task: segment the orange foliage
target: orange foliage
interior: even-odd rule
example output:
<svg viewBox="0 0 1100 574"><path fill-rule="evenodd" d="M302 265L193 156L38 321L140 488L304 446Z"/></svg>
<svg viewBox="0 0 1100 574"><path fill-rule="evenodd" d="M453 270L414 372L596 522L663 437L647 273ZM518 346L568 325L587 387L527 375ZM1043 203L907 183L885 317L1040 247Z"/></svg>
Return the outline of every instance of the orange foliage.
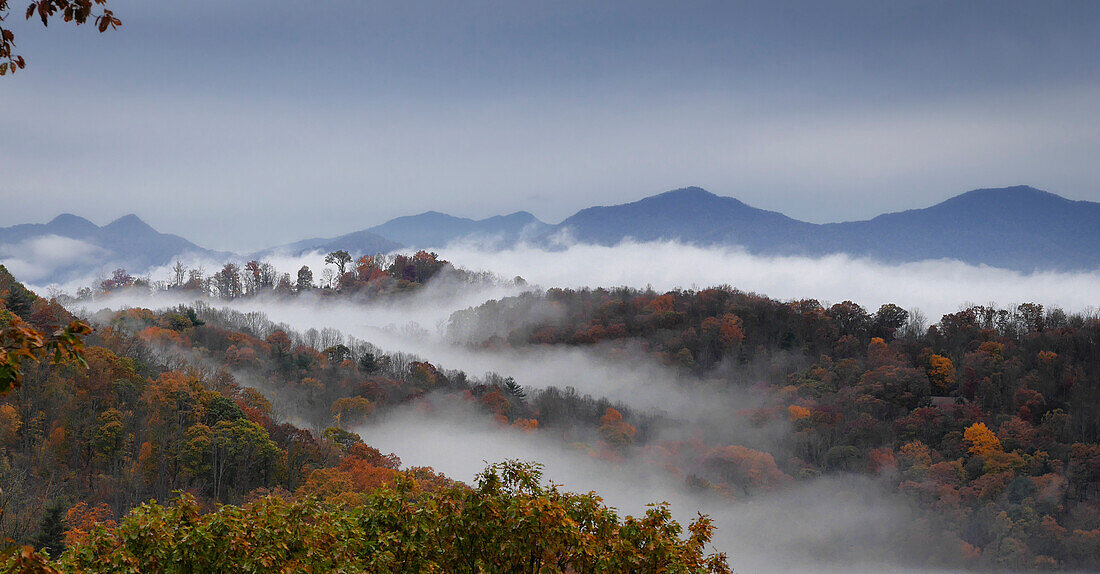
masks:
<svg viewBox="0 0 1100 574"><path fill-rule="evenodd" d="M790 405L788 408L789 415L791 420L794 421L808 417L812 416L812 411L808 408L796 405Z"/></svg>
<svg viewBox="0 0 1100 574"><path fill-rule="evenodd" d="M1000 441L994 433L988 429L984 423L979 422L973 424L965 429L964 434L964 441L969 444L968 452L974 455L983 456L991 452L1000 451L1001 447Z"/></svg>
<svg viewBox="0 0 1100 574"><path fill-rule="evenodd" d="M623 420L622 414L616 409L609 407L606 411L604 416L600 420L600 433L603 438L610 446L621 449L631 445L636 432L636 428Z"/></svg>
<svg viewBox="0 0 1100 574"><path fill-rule="evenodd" d="M338 426L353 426L363 424L366 420L374 411L374 405L367 399L363 397L343 397L333 402L331 409L334 420L337 421Z"/></svg>
<svg viewBox="0 0 1100 574"><path fill-rule="evenodd" d="M868 457L868 466L870 471L876 474L888 473L897 468L897 462L892 449L886 447L870 450Z"/></svg>
<svg viewBox="0 0 1100 574"><path fill-rule="evenodd" d="M101 524L107 528L113 528L117 525L113 519L113 513L107 504L101 503L94 507L88 506L85 502L81 501L69 509L65 514L64 521L69 528L64 534L64 538L66 546L72 546L82 543L94 527Z"/></svg>
<svg viewBox="0 0 1100 574"><path fill-rule="evenodd" d="M647 306L655 313L666 313L674 310L675 300L674 296L671 294L665 294L654 298Z"/></svg>
<svg viewBox="0 0 1100 574"><path fill-rule="evenodd" d="M538 419L517 418L512 427L529 433L537 430L539 425L538 424Z"/></svg>
<svg viewBox="0 0 1100 574"><path fill-rule="evenodd" d="M746 490L759 489L770 490L791 482L790 478L777 467L773 456L769 453L763 452L737 445L715 448L708 453L703 461L705 466L718 473L722 480Z"/></svg>
<svg viewBox="0 0 1100 574"><path fill-rule="evenodd" d="M933 387L933 392L939 394L945 394L955 386L955 369L953 363L949 358L933 354L929 360L929 367L927 371L927 375Z"/></svg>
<svg viewBox="0 0 1100 574"><path fill-rule="evenodd" d="M23 425L23 421L17 410L11 404L5 404L0 407L0 442L9 447L14 446L18 438L18 433Z"/></svg>

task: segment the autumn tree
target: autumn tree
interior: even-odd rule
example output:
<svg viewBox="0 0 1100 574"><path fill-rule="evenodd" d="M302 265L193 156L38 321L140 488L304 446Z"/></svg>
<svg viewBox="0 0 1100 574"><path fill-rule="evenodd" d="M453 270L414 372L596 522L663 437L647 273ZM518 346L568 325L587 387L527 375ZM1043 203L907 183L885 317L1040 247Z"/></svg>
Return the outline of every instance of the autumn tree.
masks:
<svg viewBox="0 0 1100 574"><path fill-rule="evenodd" d="M56 16L60 15L63 21L81 25L91 20L100 33L116 28L123 23L110 9L102 8L100 12L95 12L95 6L105 6L108 0L33 0L26 9L25 16L27 20L37 16L45 27ZM3 26L10 15L10 0L0 0L0 76L25 68L25 61L23 57L14 53L15 37L12 31Z"/></svg>
<svg viewBox="0 0 1100 574"><path fill-rule="evenodd" d="M623 420L623 417L620 411L612 407L608 407L605 413L600 420L600 434L607 444L617 449L623 449L630 446L637 431L635 427Z"/></svg>
<svg viewBox="0 0 1100 574"><path fill-rule="evenodd" d="M240 276L240 269L238 265L234 263L226 263L222 270L215 274L214 279L219 296L224 299L233 299L241 296L243 291Z"/></svg>
<svg viewBox="0 0 1100 574"><path fill-rule="evenodd" d="M929 365L927 369L927 375L935 393L942 394L946 394L955 387L955 368L952 362L949 358L939 355L933 354L929 359Z"/></svg>
<svg viewBox="0 0 1100 574"><path fill-rule="evenodd" d="M262 262L258 260L251 260L246 263L244 268L246 292L251 293L274 288L277 274L273 265L266 261Z"/></svg>
<svg viewBox="0 0 1100 574"><path fill-rule="evenodd" d="M969 452L974 455L983 456L987 455L995 451L1001 451L1001 443L995 434L982 422L978 422L971 425L965 429L964 435L964 439L969 446Z"/></svg>
<svg viewBox="0 0 1100 574"><path fill-rule="evenodd" d="M86 366L82 354L84 347L81 337L90 334L92 330L86 323L75 321L47 336L28 325L17 316L10 316L7 321L7 325L0 329L0 394L5 393L13 387L17 387L23 382L22 365L28 361L38 362L41 355L47 355L52 362L59 363L70 358L81 364Z"/></svg>
<svg viewBox="0 0 1100 574"><path fill-rule="evenodd" d="M100 291L104 293L109 293L112 291L133 286L136 279L124 270L120 268L113 271L111 277L107 278L100 282Z"/></svg>

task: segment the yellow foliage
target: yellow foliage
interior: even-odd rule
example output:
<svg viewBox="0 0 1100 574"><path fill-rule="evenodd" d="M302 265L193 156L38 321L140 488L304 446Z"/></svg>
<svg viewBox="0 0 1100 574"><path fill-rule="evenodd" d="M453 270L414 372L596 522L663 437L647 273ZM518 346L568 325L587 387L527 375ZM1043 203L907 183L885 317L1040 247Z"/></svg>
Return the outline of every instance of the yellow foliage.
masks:
<svg viewBox="0 0 1100 574"><path fill-rule="evenodd" d="M22 428L23 424L22 418L14 407L9 404L0 405L0 440L4 445L13 446L18 438L18 432Z"/></svg>
<svg viewBox="0 0 1100 574"><path fill-rule="evenodd" d="M927 445L920 441L912 441L901 446L897 454L897 458L900 468L904 471L906 475L912 478L922 478L932 464L931 451Z"/></svg>
<svg viewBox="0 0 1100 574"><path fill-rule="evenodd" d="M951 389L955 383L955 369L953 363L949 358L938 355L932 355L930 359L930 365L927 372L928 377L933 386L933 390L938 393L945 393Z"/></svg>
<svg viewBox="0 0 1100 574"><path fill-rule="evenodd" d="M1015 472L1024 469L1027 465L1027 461L1017 452L1007 453L997 450L988 452L985 456L985 460L983 472L987 474L994 474L1004 472Z"/></svg>
<svg viewBox="0 0 1100 574"><path fill-rule="evenodd" d="M992 452L1001 451L1001 445L999 440L993 432L989 430L984 423L979 422L967 427L964 432L964 440L970 445L969 450L970 454L984 456Z"/></svg>

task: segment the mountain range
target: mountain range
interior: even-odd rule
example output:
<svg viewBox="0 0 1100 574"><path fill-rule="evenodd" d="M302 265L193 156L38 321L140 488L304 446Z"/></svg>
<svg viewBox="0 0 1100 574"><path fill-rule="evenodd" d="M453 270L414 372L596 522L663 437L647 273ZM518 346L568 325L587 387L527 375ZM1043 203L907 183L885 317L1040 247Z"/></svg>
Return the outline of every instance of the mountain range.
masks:
<svg viewBox="0 0 1100 574"><path fill-rule="evenodd" d="M177 235L160 233L132 213L101 227L84 218L70 214L61 214L46 224L22 224L0 229L0 261L22 280L34 283L61 283L118 268L140 271L171 263L177 257L199 257L210 260L222 260L232 257L233 253L204 249Z"/></svg>
<svg viewBox="0 0 1100 574"><path fill-rule="evenodd" d="M626 240L640 241L673 240L704 246L739 246L755 254L816 256L841 253L892 263L937 259L949 259L1022 271L1100 269L1100 203L1070 200L1029 186L973 190L927 208L884 214L869 220L823 224L804 222L695 187L677 189L625 204L585 208L554 226L524 211L480 220L461 218L433 211L394 219L373 227L332 238L314 238L282 245L244 256L204 249L179 236L159 233L132 214L101 227L81 217L64 214L45 224L26 224L0 229L0 260L19 275L20 264L31 283L58 282L121 266L135 272L168 263L185 254L215 260L262 257L277 253L295 255L344 249L353 254L387 252L402 248L440 248L460 239L502 249L521 242L552 249L564 239L610 246Z"/></svg>
<svg viewBox="0 0 1100 574"><path fill-rule="evenodd" d="M610 245L628 238L643 241L675 239L699 245L738 245L756 254L816 256L841 253L893 263L938 259L953 259L976 265L986 265L1028 272L1039 270L1092 270L1100 268L1100 203L1070 200L1029 186L980 189L961 194L931 207L881 215L869 220L817 225L793 219L782 214L755 208L729 197L721 197L696 187L674 190L627 204L583 209L557 226L579 241Z"/></svg>

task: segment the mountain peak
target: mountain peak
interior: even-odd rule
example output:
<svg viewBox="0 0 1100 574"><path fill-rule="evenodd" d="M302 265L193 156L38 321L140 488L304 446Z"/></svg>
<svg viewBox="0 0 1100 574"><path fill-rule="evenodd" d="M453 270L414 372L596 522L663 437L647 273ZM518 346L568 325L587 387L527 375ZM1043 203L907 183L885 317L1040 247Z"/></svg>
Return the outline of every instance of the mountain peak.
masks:
<svg viewBox="0 0 1100 574"><path fill-rule="evenodd" d="M51 220L47 225L81 225L90 224L94 225L92 222L82 217L69 213L62 213Z"/></svg>
<svg viewBox="0 0 1100 574"><path fill-rule="evenodd" d="M105 229L133 231L156 231L135 214L128 214L117 219L103 228Z"/></svg>
<svg viewBox="0 0 1100 574"><path fill-rule="evenodd" d="M84 234L94 232L100 228L92 222L84 218L68 213L62 213L46 224L49 229L67 234L78 233Z"/></svg>
<svg viewBox="0 0 1100 574"><path fill-rule="evenodd" d="M714 198L720 197L700 187L693 186L680 188L661 193L651 197L672 198L698 199L703 198Z"/></svg>
<svg viewBox="0 0 1100 574"><path fill-rule="evenodd" d="M996 200L1000 201L1007 200L1024 201L1047 200L1070 201L1061 196L1026 185L1018 185L1000 188L980 188L959 195L947 201L967 199L972 200Z"/></svg>

